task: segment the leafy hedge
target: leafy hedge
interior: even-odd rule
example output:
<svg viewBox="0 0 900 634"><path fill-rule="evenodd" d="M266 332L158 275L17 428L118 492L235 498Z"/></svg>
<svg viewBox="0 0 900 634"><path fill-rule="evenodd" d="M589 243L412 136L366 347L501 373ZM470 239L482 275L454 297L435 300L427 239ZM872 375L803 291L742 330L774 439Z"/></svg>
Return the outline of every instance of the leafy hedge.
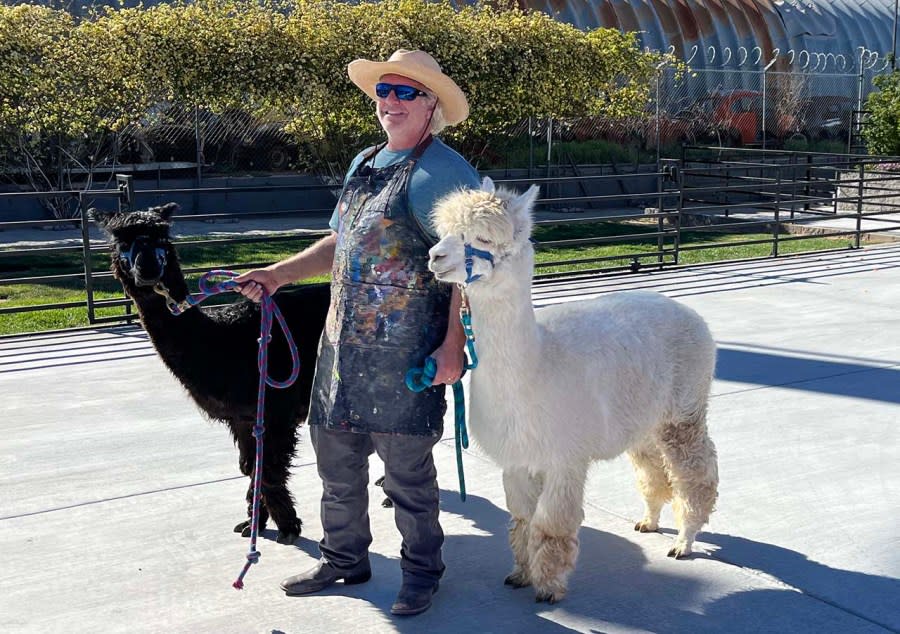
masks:
<svg viewBox="0 0 900 634"><path fill-rule="evenodd" d="M134 9L103 9L82 20L65 12L32 5L0 6L0 133L25 135L32 139L78 139L138 122L161 103L192 104L216 112L237 108L252 114L279 115L297 140L316 150L321 160L340 162L379 132L370 101L347 79L346 65L355 58L385 59L397 48L421 48L432 53L469 96L472 114L467 123L447 131L454 141L473 151L480 143L526 117L629 116L645 109L657 56L640 50L635 35L606 29L583 32L541 13L481 4L456 10L447 1L389 0L348 4L332 0L203 0Z"/></svg>
<svg viewBox="0 0 900 634"><path fill-rule="evenodd" d="M889 74L876 77L873 84L880 90L870 93L866 103L866 108L869 112L869 116L865 121L862 131L870 153L896 156L900 155L900 71L895 71Z"/></svg>

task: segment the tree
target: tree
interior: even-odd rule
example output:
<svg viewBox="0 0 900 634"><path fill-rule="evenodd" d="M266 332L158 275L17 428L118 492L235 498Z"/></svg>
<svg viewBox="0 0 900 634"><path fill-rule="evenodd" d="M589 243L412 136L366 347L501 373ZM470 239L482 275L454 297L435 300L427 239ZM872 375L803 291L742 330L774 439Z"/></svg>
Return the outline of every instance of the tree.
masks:
<svg viewBox="0 0 900 634"><path fill-rule="evenodd" d="M900 71L894 71L889 74L876 77L873 84L880 90L870 93L866 103L866 108L870 113L862 130L870 153L896 156L900 154Z"/></svg>

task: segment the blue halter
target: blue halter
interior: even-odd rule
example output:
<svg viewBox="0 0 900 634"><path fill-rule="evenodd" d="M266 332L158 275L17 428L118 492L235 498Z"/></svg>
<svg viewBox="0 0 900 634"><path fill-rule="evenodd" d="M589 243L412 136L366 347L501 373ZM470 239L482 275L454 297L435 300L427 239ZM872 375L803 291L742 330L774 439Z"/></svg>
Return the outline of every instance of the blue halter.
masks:
<svg viewBox="0 0 900 634"><path fill-rule="evenodd" d="M146 236L138 236L132 243L128 250L121 252L119 256L123 263L127 265L129 269L134 268L134 252L136 247L143 248L144 244L149 242L150 238ZM161 247L156 247L154 251L160 270L163 269L166 263L166 250Z"/></svg>
<svg viewBox="0 0 900 634"><path fill-rule="evenodd" d="M478 257L489 262L493 268L494 265L493 254L487 251L475 248L470 243L464 243L465 251L465 264L467 277L465 283L468 284L481 278L482 274L473 275L474 257Z"/></svg>

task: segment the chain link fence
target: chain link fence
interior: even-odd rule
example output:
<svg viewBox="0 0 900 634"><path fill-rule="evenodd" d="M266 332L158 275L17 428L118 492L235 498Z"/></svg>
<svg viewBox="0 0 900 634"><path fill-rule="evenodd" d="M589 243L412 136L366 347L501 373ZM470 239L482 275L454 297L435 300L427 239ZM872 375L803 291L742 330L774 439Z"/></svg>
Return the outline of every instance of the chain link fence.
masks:
<svg viewBox="0 0 900 634"><path fill-rule="evenodd" d="M670 68L660 72L659 88L659 113L654 115L659 135L654 140L663 156L675 156L674 147L684 143L703 143L731 147L754 147L825 152L848 152L851 141L851 127L855 112L860 111L872 87L873 72L867 70L854 74L727 70L710 69L679 74Z"/></svg>
<svg viewBox="0 0 900 634"><path fill-rule="evenodd" d="M860 134L860 113L873 86L873 78L885 69L864 68L858 72L788 72L760 69L709 69L684 71L666 66L660 69L646 109L641 115L616 120L594 117L565 120L529 119L484 142L482 148L466 153L484 169L527 169L559 173L583 165L609 165L624 169L640 165L655 164L662 158L680 158L683 145L707 145L832 153L865 153Z"/></svg>
<svg viewBox="0 0 900 634"><path fill-rule="evenodd" d="M527 119L490 138L466 141L459 149L481 170L526 170L528 176L578 175L579 166L608 166L612 172L654 169L661 158L679 158L683 145L690 144L829 152L860 151L859 116L875 75L886 70L859 63L860 71L839 73L774 71L762 67L679 71L670 67L661 67L644 113L626 119L614 120L592 117L568 120ZM117 173L152 173L193 177L198 187L206 177L307 172L337 183L345 166L323 157L317 144L300 142L288 132L286 116L254 116L236 109L217 113L204 108L169 102L152 108L140 120L119 131L102 130L81 139L23 139L13 131L0 132L0 180L37 191L90 189L103 186ZM76 217L78 207L70 200L48 199L44 204L54 218Z"/></svg>

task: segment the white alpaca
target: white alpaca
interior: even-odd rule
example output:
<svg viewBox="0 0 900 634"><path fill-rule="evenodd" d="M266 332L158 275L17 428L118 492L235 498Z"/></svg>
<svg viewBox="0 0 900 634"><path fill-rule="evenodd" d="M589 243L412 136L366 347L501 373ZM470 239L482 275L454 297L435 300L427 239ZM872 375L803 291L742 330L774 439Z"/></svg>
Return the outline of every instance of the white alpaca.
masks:
<svg viewBox="0 0 900 634"><path fill-rule="evenodd" d="M674 498L674 511L679 532L669 555L678 558L689 555L696 535L714 508L718 479L716 450L708 435L705 416L715 361L715 344L703 319L694 311L654 292L625 292L533 310L531 295L534 252L529 240L532 226L531 209L539 191L534 186L520 197L485 180L481 190L461 191L447 197L436 206L433 217L441 241L430 250L430 267L439 280L460 284L469 300L479 362L470 382L470 430L477 443L501 465L508 509L512 517L509 538L516 564L505 582L519 588L533 583L537 600L555 602L563 598L578 554L578 530L583 518L583 494L589 464L628 452L647 508L635 531L656 531L662 504Z"/></svg>

